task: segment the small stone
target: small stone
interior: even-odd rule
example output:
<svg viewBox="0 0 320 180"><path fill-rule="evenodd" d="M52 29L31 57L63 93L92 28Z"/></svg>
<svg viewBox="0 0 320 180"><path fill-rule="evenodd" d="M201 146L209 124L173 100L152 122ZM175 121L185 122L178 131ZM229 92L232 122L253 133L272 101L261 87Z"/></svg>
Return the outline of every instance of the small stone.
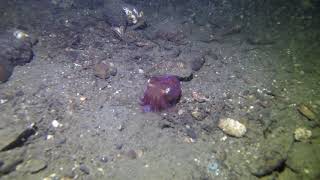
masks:
<svg viewBox="0 0 320 180"><path fill-rule="evenodd" d="M80 96L79 100L82 102L86 101L87 99L88 98L84 96Z"/></svg>
<svg viewBox="0 0 320 180"><path fill-rule="evenodd" d="M200 93L194 91L193 93L192 91L192 99L197 102L201 103L211 100Z"/></svg>
<svg viewBox="0 0 320 180"><path fill-rule="evenodd" d="M109 162L108 161L108 157L104 156L103 155L100 159L100 162L105 163Z"/></svg>
<svg viewBox="0 0 320 180"><path fill-rule="evenodd" d="M117 129L120 131L122 131L124 129L124 125L120 124Z"/></svg>
<svg viewBox="0 0 320 180"><path fill-rule="evenodd" d="M59 179L59 178L56 173L52 173L54 174L50 174L49 176L43 178L43 180L50 180Z"/></svg>
<svg viewBox="0 0 320 180"><path fill-rule="evenodd" d="M191 112L192 117L199 121L200 121L204 120L207 116L208 115L206 111L205 113L205 110L197 107Z"/></svg>
<svg viewBox="0 0 320 180"><path fill-rule="evenodd" d="M230 118L224 118L220 119L218 126L223 132L229 135L236 137L243 137L246 132L247 131L246 126L235 120Z"/></svg>
<svg viewBox="0 0 320 180"><path fill-rule="evenodd" d="M61 127L62 127L62 124L57 121L58 120L53 120L51 124L52 124L52 126L56 128Z"/></svg>
<svg viewBox="0 0 320 180"><path fill-rule="evenodd" d="M103 61L95 65L94 70L94 72L95 76L96 76L102 79L107 79L111 76L115 76L117 74L117 70L114 64L112 63L108 63Z"/></svg>
<svg viewBox="0 0 320 180"><path fill-rule="evenodd" d="M144 152L143 150L138 150L136 151L137 157L141 158L139 157L143 157L141 156L145 153Z"/></svg>
<svg viewBox="0 0 320 180"><path fill-rule="evenodd" d="M309 139L312 135L312 132L310 130L303 128L297 128L294 133L294 136L295 140L300 141L305 141Z"/></svg>
<svg viewBox="0 0 320 180"><path fill-rule="evenodd" d="M144 72L144 70L142 69L138 69L138 72L141 74L145 73Z"/></svg>
<svg viewBox="0 0 320 180"><path fill-rule="evenodd" d="M185 137L183 141L186 143L190 144L195 142L195 140L189 137Z"/></svg>
<svg viewBox="0 0 320 180"><path fill-rule="evenodd" d="M123 146L123 144L116 144L116 148L117 150L121 150Z"/></svg>
<svg viewBox="0 0 320 180"><path fill-rule="evenodd" d="M24 95L24 92L22 90L18 90L20 91L16 92L16 96L19 97Z"/></svg>
<svg viewBox="0 0 320 180"><path fill-rule="evenodd" d="M90 170L86 165L82 164L79 166L79 169L84 173L88 175L89 173L90 175Z"/></svg>
<svg viewBox="0 0 320 180"><path fill-rule="evenodd" d="M127 152L127 156L131 159L136 159L137 157L137 153L133 150L132 149Z"/></svg>
<svg viewBox="0 0 320 180"><path fill-rule="evenodd" d="M197 135L193 129L189 128L187 128L186 133L189 137L195 140L197 137Z"/></svg>
<svg viewBox="0 0 320 180"><path fill-rule="evenodd" d="M201 56L202 57L197 57L193 59L190 63L191 69L195 71L199 71L202 67L205 62L205 58Z"/></svg>
<svg viewBox="0 0 320 180"><path fill-rule="evenodd" d="M185 111L184 109L179 109L178 111L178 115L182 115Z"/></svg>

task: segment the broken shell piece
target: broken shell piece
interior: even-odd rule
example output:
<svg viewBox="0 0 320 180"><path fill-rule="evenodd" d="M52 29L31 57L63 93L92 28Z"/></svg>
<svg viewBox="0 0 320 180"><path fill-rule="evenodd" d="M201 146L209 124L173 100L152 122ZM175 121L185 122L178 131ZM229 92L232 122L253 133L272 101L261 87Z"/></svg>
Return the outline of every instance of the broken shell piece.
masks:
<svg viewBox="0 0 320 180"><path fill-rule="evenodd" d="M85 102L83 101L87 100L87 97L83 96L79 96L81 97L79 98L81 102Z"/></svg>
<svg viewBox="0 0 320 180"><path fill-rule="evenodd" d="M125 27L123 26L119 26L121 27L112 27L113 32L120 38L122 38L124 34L125 30Z"/></svg>
<svg viewBox="0 0 320 180"><path fill-rule="evenodd" d="M236 137L242 137L246 132L247 131L246 126L235 120L230 118L224 118L220 119L218 126L223 132L229 135Z"/></svg>
<svg viewBox="0 0 320 180"><path fill-rule="evenodd" d="M18 39L22 39L27 38L30 36L28 34L20 30L15 30L13 33L13 35Z"/></svg>
<svg viewBox="0 0 320 180"><path fill-rule="evenodd" d="M316 115L311 108L307 106L304 104L300 104L298 107L298 111L304 116L310 120L316 120Z"/></svg>
<svg viewBox="0 0 320 180"><path fill-rule="evenodd" d="M305 141L309 139L312 135L312 132L309 130L305 128L297 128L294 133L294 136L295 140L300 141Z"/></svg>
<svg viewBox="0 0 320 180"><path fill-rule="evenodd" d="M192 93L192 97L194 101L201 103L205 102L210 100L210 99L200 93L193 91Z"/></svg>
<svg viewBox="0 0 320 180"><path fill-rule="evenodd" d="M52 126L56 128L61 127L62 127L62 124L57 121L58 120L53 120L52 122Z"/></svg>

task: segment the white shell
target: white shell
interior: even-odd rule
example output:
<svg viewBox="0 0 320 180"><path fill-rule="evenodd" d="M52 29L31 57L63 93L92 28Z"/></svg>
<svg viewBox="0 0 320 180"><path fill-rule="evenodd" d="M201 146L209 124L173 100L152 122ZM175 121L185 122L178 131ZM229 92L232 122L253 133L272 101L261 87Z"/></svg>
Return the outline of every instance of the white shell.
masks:
<svg viewBox="0 0 320 180"><path fill-rule="evenodd" d="M20 30L15 30L13 33L13 36L14 34L15 38L20 39L29 37L30 36L26 33Z"/></svg>
<svg viewBox="0 0 320 180"><path fill-rule="evenodd" d="M229 135L236 137L242 137L246 132L247 131L246 126L235 120L230 118L224 118L220 119L218 126L223 132Z"/></svg>

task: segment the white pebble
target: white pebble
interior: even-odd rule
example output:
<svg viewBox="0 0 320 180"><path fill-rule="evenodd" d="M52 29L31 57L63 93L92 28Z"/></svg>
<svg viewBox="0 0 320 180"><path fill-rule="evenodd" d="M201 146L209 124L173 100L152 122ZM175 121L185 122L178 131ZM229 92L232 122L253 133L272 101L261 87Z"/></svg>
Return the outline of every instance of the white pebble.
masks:
<svg viewBox="0 0 320 180"><path fill-rule="evenodd" d="M53 120L51 124L52 124L53 127L57 128L58 127L62 127L62 124L57 121L58 120Z"/></svg>

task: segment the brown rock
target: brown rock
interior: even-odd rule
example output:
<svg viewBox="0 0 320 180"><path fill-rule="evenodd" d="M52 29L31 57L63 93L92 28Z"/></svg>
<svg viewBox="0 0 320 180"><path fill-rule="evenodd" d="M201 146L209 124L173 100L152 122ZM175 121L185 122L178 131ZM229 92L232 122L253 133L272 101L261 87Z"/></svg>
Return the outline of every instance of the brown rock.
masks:
<svg viewBox="0 0 320 180"><path fill-rule="evenodd" d="M172 61L168 60L161 63L157 64L151 68L146 71L145 76L149 78L153 76L155 76L167 74L171 75L176 76L180 79L178 80L183 80L188 81L186 80L191 80L193 75L192 68L191 70L190 64L187 63L182 61Z"/></svg>
<svg viewBox="0 0 320 180"><path fill-rule="evenodd" d="M117 72L117 71L113 63L108 63L103 61L95 65L94 70L94 72L95 76L96 76L102 79L107 79L111 76L115 76Z"/></svg>

